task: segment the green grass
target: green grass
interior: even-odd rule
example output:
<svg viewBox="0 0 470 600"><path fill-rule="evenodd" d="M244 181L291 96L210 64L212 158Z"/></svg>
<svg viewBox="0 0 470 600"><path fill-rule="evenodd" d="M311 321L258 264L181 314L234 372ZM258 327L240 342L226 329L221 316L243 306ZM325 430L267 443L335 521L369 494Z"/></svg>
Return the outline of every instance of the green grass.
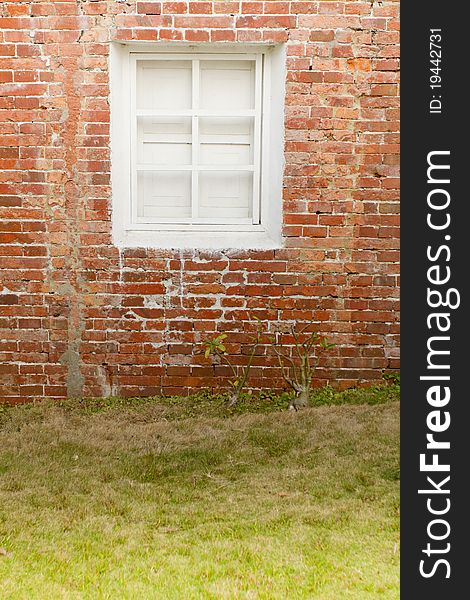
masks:
<svg viewBox="0 0 470 600"><path fill-rule="evenodd" d="M71 599L287 599L398 598L398 477L398 387L394 384L338 393L325 389L314 393L315 407L294 413L283 410L288 398L266 395L245 398L240 406L227 413L221 398L203 394L189 398L130 400L110 399L0 407L0 549L0 599Z"/></svg>

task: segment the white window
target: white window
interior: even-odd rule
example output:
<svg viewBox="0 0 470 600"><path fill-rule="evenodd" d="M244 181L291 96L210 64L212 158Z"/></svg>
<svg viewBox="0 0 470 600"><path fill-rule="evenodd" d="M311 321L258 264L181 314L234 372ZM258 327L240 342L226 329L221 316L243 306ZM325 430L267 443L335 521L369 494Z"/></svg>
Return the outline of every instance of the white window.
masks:
<svg viewBox="0 0 470 600"><path fill-rule="evenodd" d="M140 47L121 46L114 49L111 58L111 85L113 220L114 241L120 246L226 248L277 247L280 241L280 214L282 179L282 98L274 98L278 105L273 107L273 96L283 89L284 68L280 56L280 77L273 77L272 48L263 48L254 50L213 52L213 47L155 51Z"/></svg>

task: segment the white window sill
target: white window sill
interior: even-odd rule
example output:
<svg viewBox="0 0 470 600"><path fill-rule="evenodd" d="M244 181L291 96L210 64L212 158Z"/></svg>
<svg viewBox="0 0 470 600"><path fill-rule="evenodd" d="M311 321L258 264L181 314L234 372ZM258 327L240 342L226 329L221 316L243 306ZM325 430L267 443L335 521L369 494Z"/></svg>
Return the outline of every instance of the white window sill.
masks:
<svg viewBox="0 0 470 600"><path fill-rule="evenodd" d="M259 230L250 232L232 231L150 231L136 231L114 232L113 239L114 244L120 248L147 248L167 250L172 249L224 250L249 249L274 249L282 247L281 238L271 237L268 232Z"/></svg>

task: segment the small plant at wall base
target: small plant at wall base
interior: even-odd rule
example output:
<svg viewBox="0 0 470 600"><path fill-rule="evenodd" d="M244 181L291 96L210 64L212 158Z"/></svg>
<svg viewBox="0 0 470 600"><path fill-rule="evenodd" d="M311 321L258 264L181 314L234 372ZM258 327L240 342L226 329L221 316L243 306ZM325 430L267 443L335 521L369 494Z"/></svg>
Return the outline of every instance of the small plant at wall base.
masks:
<svg viewBox="0 0 470 600"><path fill-rule="evenodd" d="M204 342L205 348L204 355L206 359L213 357L217 357L230 368L233 378L229 381L232 388L228 394L226 401L227 407L232 407L239 401L242 390L246 384L256 351L261 342L261 330L259 325L256 335L251 338L251 349L248 356L247 364L243 366L235 366L227 355L227 350L224 342L228 334L221 334L210 340Z"/></svg>
<svg viewBox="0 0 470 600"><path fill-rule="evenodd" d="M315 332L305 333L307 326L297 333L295 325L291 325L289 329L293 342L290 346L290 351L283 342L283 333L279 330L271 339L272 346L278 360L283 380L294 390L295 395L289 405L289 410L296 410L309 405L311 387L313 378L320 359L323 354L335 346Z"/></svg>

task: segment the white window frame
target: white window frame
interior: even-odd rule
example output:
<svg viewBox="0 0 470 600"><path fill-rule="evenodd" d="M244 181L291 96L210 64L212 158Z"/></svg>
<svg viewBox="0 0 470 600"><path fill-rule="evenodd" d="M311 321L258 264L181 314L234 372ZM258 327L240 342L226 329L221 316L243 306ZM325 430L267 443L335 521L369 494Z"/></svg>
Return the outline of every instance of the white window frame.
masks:
<svg viewBox="0 0 470 600"><path fill-rule="evenodd" d="M281 229L281 217L284 132L283 128L284 110L285 48L268 46L188 45L123 44L112 43L110 59L111 153L113 240L118 247L237 249L242 248L275 248L282 246ZM198 118L202 116L252 116L254 120L253 165L242 165L241 170L253 172L253 194L252 219L231 219L226 222L213 218L200 219L194 211L191 219L139 218L136 213L137 170L167 171L175 169L165 164L160 167L137 165L137 115L148 116L186 116L192 119L192 162L185 170L192 172L192 192L194 196L198 171L234 171L233 167L210 165L199 166L196 155ZM194 105L199 78L195 76L192 84L193 104L191 109L180 111L156 111L136 110L136 64L138 60L188 60L193 61L193 68L199 69L199 60L255 60L255 109L242 111L202 110Z"/></svg>

